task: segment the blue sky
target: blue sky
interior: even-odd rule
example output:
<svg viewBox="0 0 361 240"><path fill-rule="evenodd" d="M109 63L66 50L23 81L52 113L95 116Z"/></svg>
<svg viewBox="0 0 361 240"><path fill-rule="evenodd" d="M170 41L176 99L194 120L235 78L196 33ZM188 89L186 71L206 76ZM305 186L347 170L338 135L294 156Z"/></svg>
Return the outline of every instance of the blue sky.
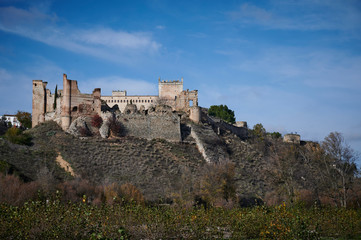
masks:
<svg viewBox="0 0 361 240"><path fill-rule="evenodd" d="M250 127L257 123L262 123L267 131L278 131L283 133L298 132L304 140L322 141L331 131L340 131L354 150L361 152L361 1L356 0L328 1L309 0L301 1L136 1L42 1L0 0L0 114L12 114L18 110L31 111L32 79L40 79L49 82L48 87L54 92L56 84L62 89L62 73L68 73L68 78L77 80L81 91L88 94L96 87L102 88L102 94L110 95L112 90L126 89L130 95L141 94L157 95L157 79L179 79L183 76L185 89L199 89L199 104L204 107L223 104L234 110L238 121L247 121Z"/></svg>

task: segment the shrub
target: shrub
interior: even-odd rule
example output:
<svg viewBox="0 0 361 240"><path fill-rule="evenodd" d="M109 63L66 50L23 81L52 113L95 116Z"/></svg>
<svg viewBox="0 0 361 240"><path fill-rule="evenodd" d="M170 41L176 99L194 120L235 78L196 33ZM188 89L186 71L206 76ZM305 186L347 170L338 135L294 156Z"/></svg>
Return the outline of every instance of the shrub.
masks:
<svg viewBox="0 0 361 240"><path fill-rule="evenodd" d="M23 183L17 176L11 175L6 175L0 174L0 202L9 204L10 205L20 206L25 203L25 202L30 200L36 198L38 190L39 190L39 185L35 182Z"/></svg>
<svg viewBox="0 0 361 240"><path fill-rule="evenodd" d="M235 194L235 182L234 178L235 174L234 168L235 169L234 163L226 162L225 163L211 164L206 167L203 175L200 180L200 192L199 196L205 201L213 206L218 202L223 199L227 201L231 200L235 200L236 195Z"/></svg>
<svg viewBox="0 0 361 240"><path fill-rule="evenodd" d="M123 184L120 188L120 190L124 200L129 203L134 201L135 202L138 204L143 205L144 203L144 198L142 194L137 187L129 183L125 183L127 184Z"/></svg>
<svg viewBox="0 0 361 240"><path fill-rule="evenodd" d="M110 131L113 136L124 136L126 135L126 131L122 123L118 121L114 118L111 118L109 122L109 127Z"/></svg>
<svg viewBox="0 0 361 240"><path fill-rule="evenodd" d="M123 184L124 185L120 185L117 183L113 183L104 187L104 195L105 199L108 204L121 203L121 202L128 203L132 203L134 202L140 205L144 205L144 198L141 192L133 185L129 183Z"/></svg>
<svg viewBox="0 0 361 240"><path fill-rule="evenodd" d="M83 127L78 128L78 130L81 136L84 137L92 136L92 132L85 126Z"/></svg>
<svg viewBox="0 0 361 240"><path fill-rule="evenodd" d="M31 145L31 136L28 134L21 132L23 131L16 127L12 127L8 129L5 134L5 138L9 140L11 142L16 144Z"/></svg>
<svg viewBox="0 0 361 240"><path fill-rule="evenodd" d="M102 118L97 114L96 114L92 117L91 122L92 126L98 128L100 128L103 122Z"/></svg>
<svg viewBox="0 0 361 240"><path fill-rule="evenodd" d="M119 202L121 201L120 188L119 184L115 183L113 183L104 187L104 196L106 203L107 203L111 205L117 202Z"/></svg>
<svg viewBox="0 0 361 240"><path fill-rule="evenodd" d="M85 201L89 203L93 203L97 204L101 202L101 201L103 190L102 188L89 183L87 180L81 179L74 179L76 180L67 181L58 185L58 189L62 192L62 200L65 202L71 201L72 202L81 202Z"/></svg>

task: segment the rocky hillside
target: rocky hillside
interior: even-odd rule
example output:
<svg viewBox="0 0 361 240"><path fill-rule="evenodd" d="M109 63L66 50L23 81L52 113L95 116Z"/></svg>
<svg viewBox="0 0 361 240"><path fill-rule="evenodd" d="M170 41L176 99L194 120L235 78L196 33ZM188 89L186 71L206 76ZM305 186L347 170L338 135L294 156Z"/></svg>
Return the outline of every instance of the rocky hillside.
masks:
<svg viewBox="0 0 361 240"><path fill-rule="evenodd" d="M0 138L0 160L10 165L12 169L20 173L25 180L49 179L49 177L59 181L80 177L86 179L95 184L108 184L113 182L134 184L139 188L147 199L153 200L170 198L175 195L181 195L185 192L197 193L202 179L209 169L209 165L230 163L234 166L233 179L236 194L240 196L264 198L266 194L275 190L279 184L284 184L288 177L282 177L288 169L284 171L277 156L288 151L275 149L303 148L299 146L295 146L283 143L279 140L258 140L253 139L243 140L232 132L226 129L220 129L215 125L204 123L196 125L189 123L182 125L182 129L185 134L183 143L173 143L160 139L149 140L132 137L121 137L106 139L98 137L75 137L65 132L54 122L46 122L26 131L32 136L32 145L28 146L13 144L4 139ZM292 176L292 188L303 188L307 181L301 180L307 177L308 166L297 158L296 160L298 168ZM204 153L196 143L197 139L201 141L203 150L208 154L206 158Z"/></svg>

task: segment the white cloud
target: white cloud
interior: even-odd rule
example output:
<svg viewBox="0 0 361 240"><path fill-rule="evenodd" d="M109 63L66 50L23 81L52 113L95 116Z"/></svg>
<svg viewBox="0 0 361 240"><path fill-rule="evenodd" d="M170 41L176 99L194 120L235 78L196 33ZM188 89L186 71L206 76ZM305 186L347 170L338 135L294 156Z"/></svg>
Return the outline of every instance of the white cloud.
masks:
<svg viewBox="0 0 361 240"><path fill-rule="evenodd" d="M129 59L134 60L134 56L142 56L152 54L157 52L162 45L152 39L152 34L147 32L130 32L99 27L92 29L80 29L68 27L59 27L56 23L57 17L52 15L40 12L37 8L33 8L26 10L13 7L2 7L0 10L0 30L18 35L53 46L61 48L78 53L89 55L117 62L130 63Z"/></svg>
<svg viewBox="0 0 361 240"><path fill-rule="evenodd" d="M135 33L131 33L120 31L115 31L111 29L102 28L94 30L95 29L89 30L83 30L73 33L72 38L79 41L84 43L105 46L115 48L121 48L125 49L129 48L134 49L147 49L155 51L159 49L160 44L152 40L150 34L141 32Z"/></svg>

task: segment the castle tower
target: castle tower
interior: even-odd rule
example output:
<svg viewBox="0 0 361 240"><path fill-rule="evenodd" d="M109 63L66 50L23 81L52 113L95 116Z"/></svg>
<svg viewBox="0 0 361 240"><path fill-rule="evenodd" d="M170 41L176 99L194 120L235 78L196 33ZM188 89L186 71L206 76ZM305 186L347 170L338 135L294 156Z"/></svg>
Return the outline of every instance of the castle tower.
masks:
<svg viewBox="0 0 361 240"><path fill-rule="evenodd" d="M61 112L61 125L63 129L63 130L67 130L69 128L71 121L71 80L68 80L66 74L63 74L63 100Z"/></svg>
<svg viewBox="0 0 361 240"><path fill-rule="evenodd" d="M200 107L196 106L192 106L191 108L190 106L190 113L189 117L193 122L198 123L201 121L201 112Z"/></svg>
<svg viewBox="0 0 361 240"><path fill-rule="evenodd" d="M160 78L159 77L158 85L159 93L159 97L160 99L169 100L175 100L178 95L183 91L183 79L182 77L181 81L177 80L170 81L166 80L160 80Z"/></svg>
<svg viewBox="0 0 361 240"><path fill-rule="evenodd" d="M46 96L46 90L47 82L43 82L42 80L33 80L33 87L32 108L32 127L33 127L45 121L45 117L47 101Z"/></svg>

